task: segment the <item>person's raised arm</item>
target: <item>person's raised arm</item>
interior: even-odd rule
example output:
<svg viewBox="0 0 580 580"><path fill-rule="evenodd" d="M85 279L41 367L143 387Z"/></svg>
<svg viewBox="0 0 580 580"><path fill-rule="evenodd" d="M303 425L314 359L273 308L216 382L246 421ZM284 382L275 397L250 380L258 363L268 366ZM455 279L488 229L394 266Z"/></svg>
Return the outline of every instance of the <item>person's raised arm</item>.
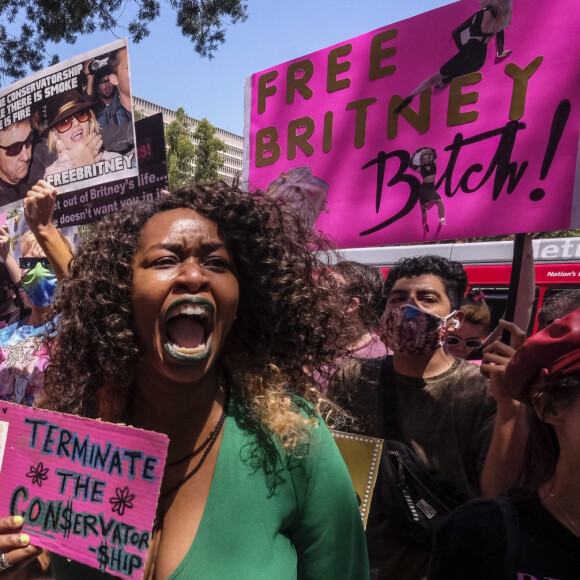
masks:
<svg viewBox="0 0 580 580"><path fill-rule="evenodd" d="M4 262L14 284L18 284L21 278L21 271L19 266L12 254L10 250L10 236L7 223L0 228L0 257Z"/></svg>
<svg viewBox="0 0 580 580"><path fill-rule="evenodd" d="M84 64L83 68L83 72L86 76L87 80L87 85L85 91L88 97L92 97L96 91L95 90L95 78L93 73L91 72L90 67L91 63L96 59L92 58L87 60Z"/></svg>
<svg viewBox="0 0 580 580"><path fill-rule="evenodd" d="M498 58L504 58L508 56L512 53L512 50L504 50L505 37L505 33L503 29L496 34L496 47L497 51L496 52Z"/></svg>
<svg viewBox="0 0 580 580"><path fill-rule="evenodd" d="M497 407L492 437L480 479L480 483L482 495L488 497L496 497L506 492L517 484L517 478L526 435L526 410L521 404L507 395L504 386L506 366L513 357L516 351L525 341L525 333L513 323L501 320L500 327L509 330L512 336L513 348L497 340L484 349L481 367L481 373L489 379L490 392L496 401Z"/></svg>
<svg viewBox="0 0 580 580"><path fill-rule="evenodd" d="M58 280L62 279L68 272L69 264L73 257L52 220L54 211L57 192L56 188L41 179L28 192L24 202L24 212L27 224L49 261Z"/></svg>

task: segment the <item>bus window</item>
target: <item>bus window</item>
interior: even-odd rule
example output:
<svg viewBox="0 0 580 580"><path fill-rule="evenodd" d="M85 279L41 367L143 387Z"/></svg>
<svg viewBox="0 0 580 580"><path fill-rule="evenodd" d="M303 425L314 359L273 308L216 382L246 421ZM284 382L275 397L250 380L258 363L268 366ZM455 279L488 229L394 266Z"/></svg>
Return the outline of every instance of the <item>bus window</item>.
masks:
<svg viewBox="0 0 580 580"><path fill-rule="evenodd" d="M490 331L496 328L500 319L504 317L508 296L509 287L505 286L497 286L491 287L479 286L475 286L470 289L477 290L481 290L485 297L486 302L491 312L491 318ZM526 332L529 337L532 332L537 311L540 292L538 286L535 289L535 296L529 324Z"/></svg>

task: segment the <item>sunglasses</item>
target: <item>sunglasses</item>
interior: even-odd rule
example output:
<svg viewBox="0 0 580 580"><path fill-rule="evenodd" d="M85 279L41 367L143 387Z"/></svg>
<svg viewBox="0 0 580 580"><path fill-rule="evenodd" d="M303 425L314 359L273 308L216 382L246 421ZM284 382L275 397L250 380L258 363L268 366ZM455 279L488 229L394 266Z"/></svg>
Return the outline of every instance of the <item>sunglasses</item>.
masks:
<svg viewBox="0 0 580 580"><path fill-rule="evenodd" d="M55 128L59 133L63 133L69 130L72 126L74 117L79 123L83 123L89 120L90 116L90 113L88 109L85 109L67 117L56 123Z"/></svg>
<svg viewBox="0 0 580 580"><path fill-rule="evenodd" d="M1 149L5 150L8 157L14 157L20 154L23 148L24 147L28 148L32 145L34 138L34 131L31 132L25 141L19 141L7 146L0 146Z"/></svg>
<svg viewBox="0 0 580 580"><path fill-rule="evenodd" d="M52 268L48 259L39 257L28 257L22 258L22 256L19 260L19 265L21 270L30 270L36 267L39 262L43 267L47 269L51 269Z"/></svg>
<svg viewBox="0 0 580 580"><path fill-rule="evenodd" d="M475 349L481 347L483 343L476 339L470 339L464 340L456 336L450 335L446 338L447 345L451 346L455 346L462 343L468 348Z"/></svg>

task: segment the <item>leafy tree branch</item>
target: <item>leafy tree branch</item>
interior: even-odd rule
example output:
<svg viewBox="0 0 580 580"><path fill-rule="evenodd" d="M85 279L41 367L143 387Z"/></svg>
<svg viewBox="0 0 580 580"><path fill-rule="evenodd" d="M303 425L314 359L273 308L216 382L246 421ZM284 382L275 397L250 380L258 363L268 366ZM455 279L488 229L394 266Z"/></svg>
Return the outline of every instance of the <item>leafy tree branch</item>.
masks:
<svg viewBox="0 0 580 580"><path fill-rule="evenodd" d="M128 33L133 42L138 43L150 34L149 25L160 16L161 0L0 0L0 78L3 84L22 77L32 71L37 71L58 61L58 55L49 55L47 47L50 43L75 43L79 35L87 35L99 30L108 30L120 38ZM176 22L183 35L191 41L196 52L203 57L212 58L219 45L226 41L225 25L246 21L247 17L247 4L242 0L165 0L176 14ZM123 24L127 18L129 22L125 29Z"/></svg>

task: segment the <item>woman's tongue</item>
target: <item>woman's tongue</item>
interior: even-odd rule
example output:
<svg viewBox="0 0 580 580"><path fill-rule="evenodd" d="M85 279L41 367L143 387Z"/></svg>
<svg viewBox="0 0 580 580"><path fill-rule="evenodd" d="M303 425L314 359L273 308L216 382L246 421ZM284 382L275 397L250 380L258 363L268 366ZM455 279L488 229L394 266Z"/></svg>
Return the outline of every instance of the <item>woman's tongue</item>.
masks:
<svg viewBox="0 0 580 580"><path fill-rule="evenodd" d="M188 349L193 349L203 344L205 340L205 333L204 326L199 322L193 318L182 316L178 316L168 321L166 328L167 336L170 342L179 348Z"/></svg>

